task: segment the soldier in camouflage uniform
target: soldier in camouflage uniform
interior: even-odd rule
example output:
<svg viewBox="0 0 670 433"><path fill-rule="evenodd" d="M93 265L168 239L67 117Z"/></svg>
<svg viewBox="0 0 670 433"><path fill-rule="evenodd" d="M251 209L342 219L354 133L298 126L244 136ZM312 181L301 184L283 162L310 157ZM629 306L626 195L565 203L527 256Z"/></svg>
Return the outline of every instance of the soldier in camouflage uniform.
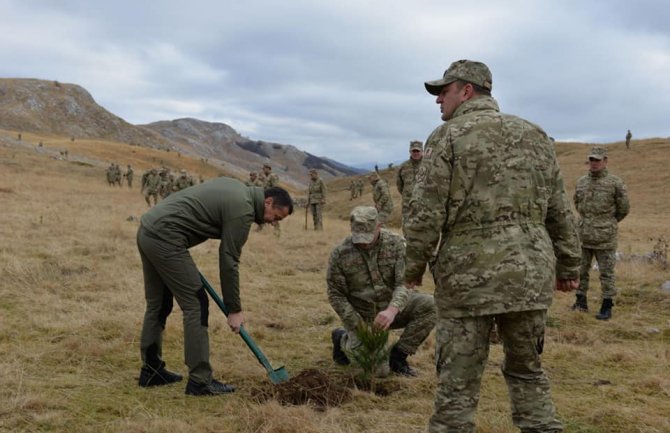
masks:
<svg viewBox="0 0 670 433"><path fill-rule="evenodd" d="M127 182L128 188L132 188L132 184L134 175L134 172L130 164L128 164L127 167L126 173L124 174L124 178L125 176Z"/></svg>
<svg viewBox="0 0 670 433"><path fill-rule="evenodd" d="M327 289L329 302L342 321L345 329L337 328L332 332L333 358L336 363L344 365L350 363L348 355L360 345L355 333L356 326L363 322L371 323L383 329L405 329L390 353L389 364L391 371L407 376L415 376L416 372L407 363L407 355L413 355L435 326L435 304L432 296L408 290L403 283L404 269L404 245L401 237L381 228L376 208L360 206L353 209L350 216L352 234L333 250L330 256L327 274Z"/></svg>
<svg viewBox="0 0 670 433"><path fill-rule="evenodd" d="M193 177L189 176L185 169L181 169L179 177L175 181L173 187L174 191L180 191L194 185Z"/></svg>
<svg viewBox="0 0 670 433"><path fill-rule="evenodd" d="M122 187L122 175L120 167L118 164L114 164L113 172L114 182L117 186Z"/></svg>
<svg viewBox="0 0 670 433"><path fill-rule="evenodd" d="M264 188L266 189L278 186L279 184L279 179L277 175L272 172L272 167L269 163L265 163L262 168L263 174L264 184ZM273 223L274 231L274 236L281 237L281 228L278 221ZM263 227L259 226L259 230Z"/></svg>
<svg viewBox="0 0 670 433"><path fill-rule="evenodd" d="M114 186L115 182L115 164L111 163L109 167L106 170L106 177L109 186Z"/></svg>
<svg viewBox="0 0 670 433"><path fill-rule="evenodd" d="M349 186L350 196L350 201L357 197L357 181L353 179L352 179Z"/></svg>
<svg viewBox="0 0 670 433"><path fill-rule="evenodd" d="M143 186L143 190L146 202L149 207L151 207L151 197L153 197L154 207L158 201L159 192L161 185L161 178L156 168L152 168L146 178L146 181Z"/></svg>
<svg viewBox="0 0 670 433"><path fill-rule="evenodd" d="M308 204L313 217L314 230L323 230L322 211L326 201L327 188L323 180L319 177L316 169L309 169L310 177L310 183L308 189Z"/></svg>
<svg viewBox="0 0 670 433"><path fill-rule="evenodd" d="M249 186L264 187L264 182L260 179L258 177L256 172L250 172L249 175L249 180L245 181L245 185Z"/></svg>
<svg viewBox="0 0 670 433"><path fill-rule="evenodd" d="M518 117L501 113L495 100L490 96L492 77L487 65L462 59L451 64L441 79L424 83L428 92L438 97L444 123L436 128L428 138L411 200L406 233L406 284L410 288L420 284L426 266L440 240L433 272L438 320L436 339L436 364L439 381L434 412L429 424L430 433L460 432L469 433L476 431L474 422L482 374L488 357L491 331L495 319L502 340L505 358L501 369L510 393L513 422L523 433L556 433L564 429L556 418L548 380L541 367L546 315L556 289L563 291L575 290L578 285L580 250L577 229L565 191L553 145L542 129Z"/></svg>
<svg viewBox="0 0 670 433"><path fill-rule="evenodd" d="M169 168L163 168L159 174L160 180L159 193L161 198L165 198L169 196L174 190L174 177Z"/></svg>
<svg viewBox="0 0 670 433"><path fill-rule="evenodd" d="M399 168L397 173L396 184L398 191L401 195L402 211L402 216L403 234L407 216L409 213L409 203L417 174L420 166L423 155L423 142L416 140L410 141L410 159L404 162Z"/></svg>
<svg viewBox="0 0 670 433"><path fill-rule="evenodd" d="M626 133L625 140L626 148L629 149L630 149L630 143L632 138L632 134L630 130L627 130L627 135Z"/></svg>
<svg viewBox="0 0 670 433"><path fill-rule="evenodd" d="M371 173L368 177L373 189L373 200L379 215L378 217L381 224L385 226L390 219L393 211L393 204L388 185L377 173Z"/></svg>
<svg viewBox="0 0 670 433"><path fill-rule="evenodd" d="M240 298L238 265L242 249L247 240L251 224L278 221L292 213L293 207L290 195L281 188L264 189L256 187L248 188L236 179L220 177L170 196L142 216L137 235L137 243L141 258L144 278L144 297L146 305L140 343L142 367L138 384L143 387L160 386L180 381L183 377L166 369L162 356L162 336L175 298L183 313L185 363L188 367L189 379L185 391L189 395L218 395L234 391L234 387L214 380L209 355L208 322L208 299L198 270L189 252L190 248L210 239L219 239L219 270L223 299L229 311L227 322L232 331L239 333L244 320Z"/></svg>
<svg viewBox="0 0 670 433"><path fill-rule="evenodd" d="M594 256L598 264L602 291L600 312L595 317L600 320L607 320L611 318L614 298L616 294L614 269L616 264L617 230L618 223L627 216L630 206L625 184L620 178L608 173L607 166L608 159L606 149L602 147L594 147L588 156L589 164L589 173L578 180L574 197L575 206L580 215L579 226L580 237L582 244L582 256L580 272L580 284L573 309L588 312L587 295L589 284L589 272Z"/></svg>
<svg viewBox="0 0 670 433"><path fill-rule="evenodd" d="M357 182L357 196L362 198L364 186L364 181L361 179L359 179L355 182Z"/></svg>

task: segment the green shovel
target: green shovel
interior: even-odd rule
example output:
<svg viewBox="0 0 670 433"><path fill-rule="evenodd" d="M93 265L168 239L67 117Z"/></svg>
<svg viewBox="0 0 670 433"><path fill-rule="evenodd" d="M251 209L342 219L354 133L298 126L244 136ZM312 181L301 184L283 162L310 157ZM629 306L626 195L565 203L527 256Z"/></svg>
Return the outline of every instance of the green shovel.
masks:
<svg viewBox="0 0 670 433"><path fill-rule="evenodd" d="M272 383L277 384L288 380L289 378L288 373L283 366L276 369L273 368L266 357L247 332L243 326L241 326L239 334L261 364L265 368ZM228 316L229 312L223 301L219 296L215 290L209 283L204 276L200 273L201 280L206 290L225 315Z"/></svg>

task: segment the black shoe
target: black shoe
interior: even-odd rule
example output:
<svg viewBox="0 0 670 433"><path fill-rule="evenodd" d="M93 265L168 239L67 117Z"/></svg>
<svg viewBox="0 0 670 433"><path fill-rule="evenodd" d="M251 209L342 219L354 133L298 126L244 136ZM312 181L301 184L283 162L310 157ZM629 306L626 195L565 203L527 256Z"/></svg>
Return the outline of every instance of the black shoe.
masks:
<svg viewBox="0 0 670 433"><path fill-rule="evenodd" d="M347 332L341 328L335 328L331 334L331 338L333 345L332 355L333 361L339 365L349 365L350 361L344 352L341 348L341 337Z"/></svg>
<svg viewBox="0 0 670 433"><path fill-rule="evenodd" d="M156 369L149 366L144 366L141 370L138 384L142 387L148 387L165 385L181 381L182 377L181 375L171 372L165 369L165 363L162 363L160 367Z"/></svg>
<svg viewBox="0 0 670 433"><path fill-rule="evenodd" d="M394 346L391 351L389 360L389 364L391 371L397 374L404 376L411 377L415 377L418 375L417 372L408 365L407 360L408 354L405 353L398 349Z"/></svg>
<svg viewBox="0 0 670 433"><path fill-rule="evenodd" d="M199 383L192 381L190 378L185 389L185 394L190 395L197 396L218 395L230 393L234 392L235 390L234 386L223 383L213 379L208 383Z"/></svg>
<svg viewBox="0 0 670 433"><path fill-rule="evenodd" d="M587 299L586 295L577 294L576 296L576 300L572 307L572 310L577 311L584 312L588 312L588 306Z"/></svg>
<svg viewBox="0 0 670 433"><path fill-rule="evenodd" d="M613 300L611 299L603 299L600 311L596 316L596 319L601 320L607 320L611 319L612 315Z"/></svg>

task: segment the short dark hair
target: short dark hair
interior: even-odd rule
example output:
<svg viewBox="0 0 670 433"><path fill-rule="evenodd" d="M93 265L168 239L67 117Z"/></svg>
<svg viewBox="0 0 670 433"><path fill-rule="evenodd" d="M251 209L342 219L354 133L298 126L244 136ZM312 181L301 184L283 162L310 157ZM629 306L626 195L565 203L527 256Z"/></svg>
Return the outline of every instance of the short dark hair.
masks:
<svg viewBox="0 0 670 433"><path fill-rule="evenodd" d="M293 211L293 201L289 193L284 189L280 187L271 187L264 190L264 198L273 198L273 207L288 207L288 214L291 215Z"/></svg>

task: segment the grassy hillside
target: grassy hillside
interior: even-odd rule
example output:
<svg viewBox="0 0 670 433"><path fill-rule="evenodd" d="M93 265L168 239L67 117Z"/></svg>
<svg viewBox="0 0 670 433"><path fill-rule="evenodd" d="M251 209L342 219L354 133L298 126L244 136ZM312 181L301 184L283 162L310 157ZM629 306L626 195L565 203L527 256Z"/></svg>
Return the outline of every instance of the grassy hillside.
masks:
<svg viewBox="0 0 670 433"><path fill-rule="evenodd" d="M140 366L138 341L144 308L141 264L135 245L136 219L147 209L138 189L107 187L103 171L111 160L143 170L163 160L176 168L183 167L206 178L225 173L225 167L214 167L170 153L107 142L60 141L55 137L26 135L17 144L15 132L0 132L0 354L0 432L127 432L160 433L205 432L281 433L424 432L431 412L435 385L433 336L409 362L421 372L416 380L392 377L384 381L393 392L384 397L353 389L352 400L320 412L306 405L283 406L275 401L257 403L253 389L268 386L267 376L240 339L228 330L223 316L212 303L210 310L211 359L216 377L237 385L238 392L221 398L186 398L183 383L158 389L140 389L136 384ZM551 309L544 359L559 413L569 432L590 433L670 432L667 413L670 396L670 296L659 291L660 283L670 279L670 272L649 263L618 263L617 271L621 292L611 322L601 323L589 315L569 311L573 294L558 294ZM329 253L349 232L346 216L354 204L372 203L368 184L364 196L351 203L348 198L348 179L332 181L324 232L304 231L302 209L282 223L283 233L279 240L268 229L250 234L241 262L242 299L248 329L275 366L284 365L292 376L313 367L337 380L350 370L334 366L330 358L330 330L339 323L325 296L325 271ZM666 140L635 141L630 152L617 143L610 148L611 170L628 182L633 209L622 225L620 249L633 252L649 252L653 237L670 232L665 217L669 205L664 187L670 180L664 167L670 160L670 143ZM478 415L480 433L515 433L511 422L506 387L500 371L502 347L494 346L487 366ZM184 374L181 314L177 306L167 324L163 353L170 367ZM583 173L587 145L558 145L559 157L571 192L577 177ZM194 260L217 288L217 242L209 241L193 250ZM600 287L594 273L590 302L596 305ZM69 150L69 161L56 158L64 147ZM43 140L47 149L33 146ZM429 282L420 290L432 292Z"/></svg>

